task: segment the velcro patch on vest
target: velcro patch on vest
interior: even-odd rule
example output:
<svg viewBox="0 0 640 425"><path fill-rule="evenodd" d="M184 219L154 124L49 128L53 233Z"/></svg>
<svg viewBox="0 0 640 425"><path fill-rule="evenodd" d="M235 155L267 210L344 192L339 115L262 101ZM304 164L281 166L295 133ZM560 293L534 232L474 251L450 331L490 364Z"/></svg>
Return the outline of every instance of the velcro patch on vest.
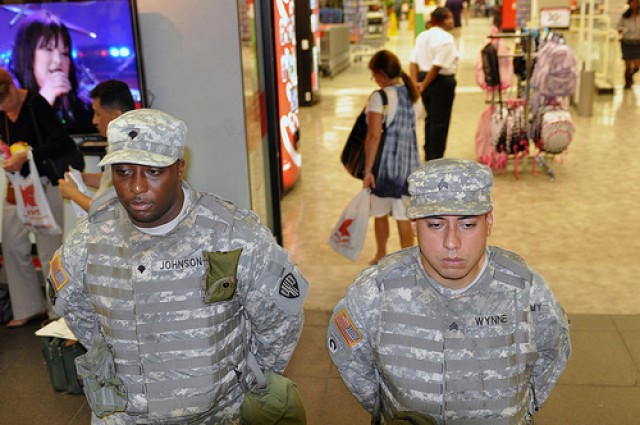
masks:
<svg viewBox="0 0 640 425"><path fill-rule="evenodd" d="M158 260L153 262L152 266L154 271L164 272L197 268L204 268L205 264L208 260L201 254L183 258L175 258ZM142 274L145 270L137 270Z"/></svg>
<svg viewBox="0 0 640 425"><path fill-rule="evenodd" d="M292 273L288 273L281 281L279 287L279 294L285 298L294 299L300 297L300 289L296 278Z"/></svg>
<svg viewBox="0 0 640 425"><path fill-rule="evenodd" d="M58 292L62 289L69 280L67 274L64 270L61 264L60 255L58 251L54 256L50 262L50 273L51 279L55 288Z"/></svg>
<svg viewBox="0 0 640 425"><path fill-rule="evenodd" d="M500 313L496 314L475 316L473 318L473 325L480 327L498 326L507 325L511 324L510 316L505 313Z"/></svg>
<svg viewBox="0 0 640 425"><path fill-rule="evenodd" d="M536 313L544 312L548 312L550 311L550 307L548 302L542 301L544 302L530 304L530 308L531 312Z"/></svg>
<svg viewBox="0 0 640 425"><path fill-rule="evenodd" d="M338 313L334 317L334 321L343 338L347 344L352 348L356 344L362 339L362 335L357 328L353 323L350 318L347 312L343 309Z"/></svg>

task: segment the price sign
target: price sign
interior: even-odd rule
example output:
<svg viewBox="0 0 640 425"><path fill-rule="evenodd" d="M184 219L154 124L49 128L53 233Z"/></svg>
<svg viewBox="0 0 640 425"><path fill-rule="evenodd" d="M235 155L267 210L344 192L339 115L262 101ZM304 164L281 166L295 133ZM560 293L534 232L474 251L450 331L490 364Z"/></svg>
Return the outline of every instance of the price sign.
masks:
<svg viewBox="0 0 640 425"><path fill-rule="evenodd" d="M570 8L543 8L540 12L540 26L549 28L554 29L568 29L570 26L571 16L571 12Z"/></svg>

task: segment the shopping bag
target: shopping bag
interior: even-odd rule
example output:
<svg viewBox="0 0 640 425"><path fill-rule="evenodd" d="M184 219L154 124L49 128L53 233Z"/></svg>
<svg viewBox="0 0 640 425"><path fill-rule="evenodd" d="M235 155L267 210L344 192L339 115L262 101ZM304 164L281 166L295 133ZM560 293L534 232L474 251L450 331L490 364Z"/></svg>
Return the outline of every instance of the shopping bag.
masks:
<svg viewBox="0 0 640 425"><path fill-rule="evenodd" d="M6 173L14 188L18 216L29 229L37 233L54 235L63 233L60 226L56 222L45 194L33 157L31 150L27 152L29 168L29 174L26 178L18 172L14 173Z"/></svg>
<svg viewBox="0 0 640 425"><path fill-rule="evenodd" d="M75 183L77 187L79 192L83 194L88 196L88 189L82 178L80 171L77 170L70 166L69 167L69 176ZM88 212L86 211L79 205L74 201L71 202L72 207L78 218L83 218L87 216ZM65 174L65 179L67 178Z"/></svg>
<svg viewBox="0 0 640 425"><path fill-rule="evenodd" d="M329 243L337 252L355 262L363 247L370 213L370 190L366 188L360 191L348 204L330 235Z"/></svg>

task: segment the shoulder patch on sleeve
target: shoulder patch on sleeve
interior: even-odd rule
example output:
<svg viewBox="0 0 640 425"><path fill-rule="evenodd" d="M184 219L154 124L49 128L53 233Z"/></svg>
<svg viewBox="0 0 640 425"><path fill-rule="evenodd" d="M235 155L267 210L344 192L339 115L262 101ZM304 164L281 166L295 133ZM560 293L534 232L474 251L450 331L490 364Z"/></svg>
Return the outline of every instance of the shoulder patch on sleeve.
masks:
<svg viewBox="0 0 640 425"><path fill-rule="evenodd" d="M284 266L279 266L280 273L274 273L273 267L270 267L270 271L277 276L283 277L278 277L276 282L272 291L274 301L277 306L289 315L295 315L301 310L308 291L308 283L297 270L293 270L287 273L283 276Z"/></svg>
<svg viewBox="0 0 640 425"><path fill-rule="evenodd" d="M291 299L294 299L300 297L300 289L296 278L292 273L288 273L281 281L279 287L279 294L284 297Z"/></svg>
<svg viewBox="0 0 640 425"><path fill-rule="evenodd" d="M62 266L60 258L60 253L56 251L56 253L50 262L50 275L55 288L58 293L66 284L69 280L68 276Z"/></svg>
<svg viewBox="0 0 640 425"><path fill-rule="evenodd" d="M349 347L352 348L356 344L362 339L362 335L355 325L353 323L345 309L343 309L335 315L334 318L334 322L341 335Z"/></svg>

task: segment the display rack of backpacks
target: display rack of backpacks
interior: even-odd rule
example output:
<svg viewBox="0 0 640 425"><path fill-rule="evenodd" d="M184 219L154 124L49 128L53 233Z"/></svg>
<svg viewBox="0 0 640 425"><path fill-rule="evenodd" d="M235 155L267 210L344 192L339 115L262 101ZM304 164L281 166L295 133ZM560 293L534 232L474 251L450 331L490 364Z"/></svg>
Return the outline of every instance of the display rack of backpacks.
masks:
<svg viewBox="0 0 640 425"><path fill-rule="evenodd" d="M476 133L476 156L479 161L494 170L504 171L510 158L514 160L514 176L519 179L519 165L520 161L529 157L529 142L525 107L526 103L524 99L508 99L497 104L490 105L483 113L480 119Z"/></svg>
<svg viewBox="0 0 640 425"><path fill-rule="evenodd" d="M577 69L575 56L560 34L550 32L539 38L538 31L522 30L516 33L500 33L494 27L481 51L480 58L476 67L476 82L487 94L488 107L481 115L476 134L476 154L478 160L496 170L505 170L511 157L514 161L514 175L519 178L519 162L529 156L529 141L533 142L536 148L533 158L533 174L537 175L537 166L543 167L552 181L556 176L544 158L550 155L554 158L566 151L574 133L573 123L565 100L574 93L577 83ZM516 48L512 50L504 39L515 39ZM514 76L517 81L515 96L512 91ZM503 91L514 97L503 100Z"/></svg>
<svg viewBox="0 0 640 425"><path fill-rule="evenodd" d="M543 155L550 156L554 159L566 153L575 133L575 127L568 107L569 99L576 91L578 77L577 62L575 55L572 50L566 43L562 35L554 32L548 32L542 38L533 69L530 84L531 89L530 98L530 123L529 136L534 143L537 149L535 156L539 163Z"/></svg>
<svg viewBox="0 0 640 425"><path fill-rule="evenodd" d="M480 56L475 69L476 83L487 93L486 101L489 105L483 112L478 123L475 143L477 160L487 165L493 170L505 171L510 158L514 163L514 177L519 178L519 164L522 159L526 159L529 155L528 123L529 73L531 66L531 38L529 34L500 33L496 27L492 27L491 32L480 52ZM523 69L516 73L515 59L523 59ZM508 39L515 39L515 49L510 44ZM507 99L502 99L505 94Z"/></svg>

